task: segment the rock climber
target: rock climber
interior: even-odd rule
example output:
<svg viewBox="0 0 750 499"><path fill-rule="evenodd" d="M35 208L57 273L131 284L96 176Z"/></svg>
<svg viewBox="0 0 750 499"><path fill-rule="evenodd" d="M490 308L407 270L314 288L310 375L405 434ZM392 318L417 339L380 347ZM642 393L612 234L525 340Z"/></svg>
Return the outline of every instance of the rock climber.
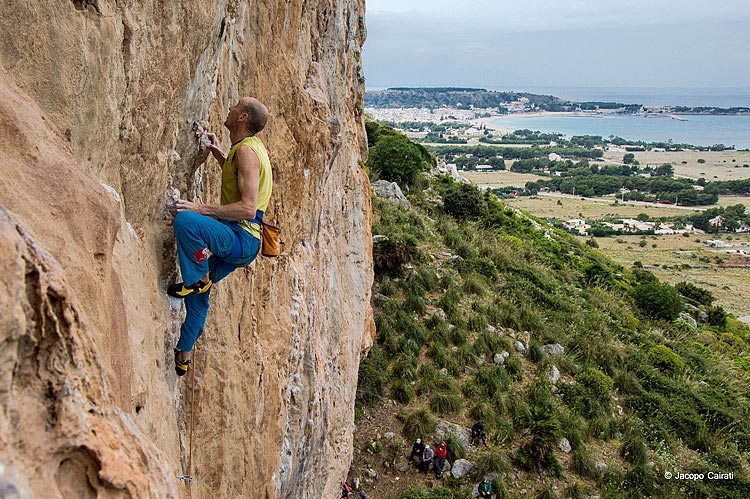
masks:
<svg viewBox="0 0 750 499"><path fill-rule="evenodd" d="M414 457L417 457L418 463L421 462L422 454L424 450L425 446L419 438L415 440L409 459L410 465L413 461Z"/></svg>
<svg viewBox="0 0 750 499"><path fill-rule="evenodd" d="M442 479L443 471L445 464L447 456L447 445L445 441L442 441L435 449L435 454L433 467L435 474L436 478Z"/></svg>
<svg viewBox="0 0 750 499"><path fill-rule="evenodd" d="M250 264L259 252L261 237L261 222L271 196L273 180L270 161L265 146L256 135L265 127L269 114L265 105L256 98L244 97L230 107L224 125L229 131L232 145L227 154L222 150L215 134L208 134L211 144L207 147L222 168L220 205L195 203L179 198L173 209L178 258L183 281L169 287L168 295L185 300L186 315L175 350L175 368L177 375L182 376L188 371L193 347L203 331L208 310L211 287L236 269Z"/></svg>
<svg viewBox="0 0 750 499"><path fill-rule="evenodd" d="M488 477L485 476L481 482L478 487L478 497L484 499L491 499L493 490L492 485Z"/></svg>
<svg viewBox="0 0 750 499"><path fill-rule="evenodd" d="M434 456L434 452L429 445L425 445L425 446L420 463L419 470L421 472L428 473L432 460Z"/></svg>

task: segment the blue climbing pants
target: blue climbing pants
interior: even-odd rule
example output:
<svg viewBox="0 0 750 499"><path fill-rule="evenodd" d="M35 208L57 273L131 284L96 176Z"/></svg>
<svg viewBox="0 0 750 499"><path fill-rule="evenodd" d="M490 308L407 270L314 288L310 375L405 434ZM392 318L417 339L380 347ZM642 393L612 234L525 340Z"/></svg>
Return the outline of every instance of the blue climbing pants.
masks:
<svg viewBox="0 0 750 499"><path fill-rule="evenodd" d="M261 241L234 222L214 219L192 212L180 212L175 216L174 227L180 267L184 283L191 286L207 273L214 284L218 282L237 268L244 267L253 262L259 251ZM209 299L211 288L206 293L189 295L184 299L186 310L186 317L181 329L180 338L176 348L181 351L192 351L194 344L203 332L209 307Z"/></svg>

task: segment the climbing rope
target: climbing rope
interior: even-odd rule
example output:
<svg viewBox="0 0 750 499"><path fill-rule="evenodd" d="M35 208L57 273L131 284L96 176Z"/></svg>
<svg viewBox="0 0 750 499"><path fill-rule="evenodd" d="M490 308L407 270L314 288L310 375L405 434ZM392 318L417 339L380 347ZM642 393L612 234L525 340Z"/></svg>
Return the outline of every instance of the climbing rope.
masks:
<svg viewBox="0 0 750 499"><path fill-rule="evenodd" d="M197 348L193 349L191 376L191 399L189 431L189 445L187 473L176 478L187 482L189 493L189 499L193 499L192 486L193 479L192 474L192 449L194 421L194 411L196 406L195 401L195 373L197 369Z"/></svg>

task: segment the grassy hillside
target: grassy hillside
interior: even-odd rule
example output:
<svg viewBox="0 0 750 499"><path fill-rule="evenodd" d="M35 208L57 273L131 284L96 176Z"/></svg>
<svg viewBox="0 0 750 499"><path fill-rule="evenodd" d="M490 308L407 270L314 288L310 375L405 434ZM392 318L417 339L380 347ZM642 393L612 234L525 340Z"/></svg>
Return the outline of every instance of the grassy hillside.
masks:
<svg viewBox="0 0 750 499"><path fill-rule="evenodd" d="M376 280L373 292L377 330L377 342L361 365L357 395L356 457L349 477L367 479L364 489L374 498L472 498L471 487L489 473L499 497L747 497L750 442L750 348L750 329L710 304L710 296L685 288L686 298L642 269L625 269L597 251L522 212L506 207L493 196L443 177L428 179L422 173L410 178L409 208L395 207L375 196L373 225L374 245ZM436 426L440 420L468 427L481 418L488 428L488 447L462 446L457 435L448 435L449 462L463 456L475 465L473 473L459 480L448 476L440 482L405 465L414 438L437 443ZM382 152L370 165L373 177L395 178ZM394 132L370 123L371 148ZM665 473L704 473L704 480L665 480ZM544 345L562 344L565 353L557 358L544 353ZM697 319L698 328L674 317L684 310ZM707 472L733 473L732 480L708 480ZM559 449L563 437L571 445L569 454ZM559 371L559 380L550 381L552 371ZM501 352L510 354L499 364Z"/></svg>

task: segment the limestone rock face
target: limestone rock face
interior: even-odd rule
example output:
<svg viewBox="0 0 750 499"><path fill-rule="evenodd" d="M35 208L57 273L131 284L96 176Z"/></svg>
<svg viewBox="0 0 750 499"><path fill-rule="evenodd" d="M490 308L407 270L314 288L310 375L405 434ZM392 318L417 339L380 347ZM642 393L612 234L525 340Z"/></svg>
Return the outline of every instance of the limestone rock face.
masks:
<svg viewBox="0 0 750 499"><path fill-rule="evenodd" d="M371 346L374 329L369 303L372 280L370 188L367 177L357 164L366 154L362 113L363 82L359 53L365 37L363 0L279 1L204 0L117 2L110 0L51 0L43 2L4 2L0 8L0 145L0 241L2 282L0 294L0 478L3 488L24 497L186 497L186 483L175 477L188 472L189 422L193 415L192 462L193 489L197 497L303 498L334 497L351 461L354 402L360 356ZM275 184L267 219L282 227L286 253L278 259L260 259L214 286L206 329L194 352L195 404L191 410L189 377L175 377L172 354L184 312L179 302L170 303L163 290L177 277L171 218L164 204L177 189L182 197L217 204L221 172L212 158L203 166L194 121L217 133L227 150L229 135L222 127L227 107L243 95L257 96L272 113L262 137L271 155Z"/></svg>

